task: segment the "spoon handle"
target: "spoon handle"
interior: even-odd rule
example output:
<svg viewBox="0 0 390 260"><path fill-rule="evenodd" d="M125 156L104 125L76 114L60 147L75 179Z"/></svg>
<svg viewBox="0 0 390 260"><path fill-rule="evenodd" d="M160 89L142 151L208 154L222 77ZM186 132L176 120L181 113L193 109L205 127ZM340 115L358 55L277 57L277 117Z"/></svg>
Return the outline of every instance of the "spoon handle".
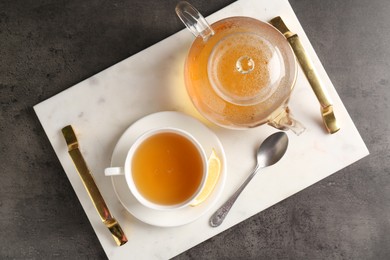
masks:
<svg viewBox="0 0 390 260"><path fill-rule="evenodd" d="M212 215L210 219L210 226L214 227L218 227L224 220L236 200L247 185L256 174L260 168L259 164L257 164L255 168L249 176L244 182L230 198Z"/></svg>

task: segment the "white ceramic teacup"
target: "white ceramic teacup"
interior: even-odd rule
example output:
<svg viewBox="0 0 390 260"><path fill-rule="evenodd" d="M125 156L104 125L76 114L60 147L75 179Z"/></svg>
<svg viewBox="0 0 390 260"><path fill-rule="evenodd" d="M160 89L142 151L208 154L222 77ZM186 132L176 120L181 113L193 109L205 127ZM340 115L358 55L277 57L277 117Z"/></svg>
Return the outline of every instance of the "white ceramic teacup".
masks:
<svg viewBox="0 0 390 260"><path fill-rule="evenodd" d="M175 128L168 127L149 130L138 137L128 151L124 165L116 167L110 167L105 169L105 176L125 175L126 182L130 190L136 199L145 206L153 209L160 210L178 209L190 205L203 189L206 181L208 172L207 159L204 150L198 141L189 133L181 129Z"/></svg>

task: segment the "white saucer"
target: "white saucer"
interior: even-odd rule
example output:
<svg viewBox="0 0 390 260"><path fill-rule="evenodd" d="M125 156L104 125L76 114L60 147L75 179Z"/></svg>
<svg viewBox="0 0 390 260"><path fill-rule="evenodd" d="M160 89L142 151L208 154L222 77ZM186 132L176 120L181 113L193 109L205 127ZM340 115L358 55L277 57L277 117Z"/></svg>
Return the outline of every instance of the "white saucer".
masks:
<svg viewBox="0 0 390 260"><path fill-rule="evenodd" d="M181 209L169 211L161 211L148 208L139 203L133 195L128 187L124 176L112 176L112 181L115 192L123 206L134 216L140 220L151 225L166 227L180 226L191 222L199 218L211 208L221 195L226 179L226 157L221 143L216 134L209 129L197 120L182 113L171 111L166 111L149 115L133 123L123 134L120 138L114 149L111 162L111 166L123 166L128 150L137 137L146 131L154 128L165 127L177 127L189 132L198 140L205 150L207 157L211 154L213 147L221 162L221 170L220 177L216 185L212 194L201 204L195 207L189 206Z"/></svg>

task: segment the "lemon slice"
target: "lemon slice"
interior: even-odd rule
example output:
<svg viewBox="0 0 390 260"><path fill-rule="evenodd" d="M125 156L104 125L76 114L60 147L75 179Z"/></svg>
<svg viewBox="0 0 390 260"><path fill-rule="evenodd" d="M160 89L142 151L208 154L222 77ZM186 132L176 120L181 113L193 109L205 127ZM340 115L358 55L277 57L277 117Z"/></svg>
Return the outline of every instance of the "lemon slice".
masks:
<svg viewBox="0 0 390 260"><path fill-rule="evenodd" d="M208 176L204 187L200 194L198 195L192 203L191 206L196 206L200 204L205 201L212 192L219 178L220 173L221 169L221 163L219 158L216 154L214 149L212 149L212 152L208 160Z"/></svg>

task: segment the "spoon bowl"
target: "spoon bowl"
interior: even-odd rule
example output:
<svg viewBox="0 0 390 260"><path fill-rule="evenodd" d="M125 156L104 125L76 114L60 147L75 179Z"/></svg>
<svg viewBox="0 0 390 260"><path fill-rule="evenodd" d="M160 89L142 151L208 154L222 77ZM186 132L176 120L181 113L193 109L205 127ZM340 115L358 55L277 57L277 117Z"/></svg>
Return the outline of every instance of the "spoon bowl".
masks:
<svg viewBox="0 0 390 260"><path fill-rule="evenodd" d="M286 151L288 146L288 139L287 135L283 132L278 132L273 134L266 138L259 148L256 155L257 162L256 166L252 172L244 182L234 194L212 215L210 219L210 224L212 227L216 227L220 225L223 221L227 215L236 200L241 193L247 185L260 169L273 165L279 161L282 158Z"/></svg>
<svg viewBox="0 0 390 260"><path fill-rule="evenodd" d="M288 139L287 135L283 132L278 132L268 137L260 146L257 152L257 164L258 164L260 168L267 167L273 165L279 161L282 158L286 151L288 146Z"/></svg>

